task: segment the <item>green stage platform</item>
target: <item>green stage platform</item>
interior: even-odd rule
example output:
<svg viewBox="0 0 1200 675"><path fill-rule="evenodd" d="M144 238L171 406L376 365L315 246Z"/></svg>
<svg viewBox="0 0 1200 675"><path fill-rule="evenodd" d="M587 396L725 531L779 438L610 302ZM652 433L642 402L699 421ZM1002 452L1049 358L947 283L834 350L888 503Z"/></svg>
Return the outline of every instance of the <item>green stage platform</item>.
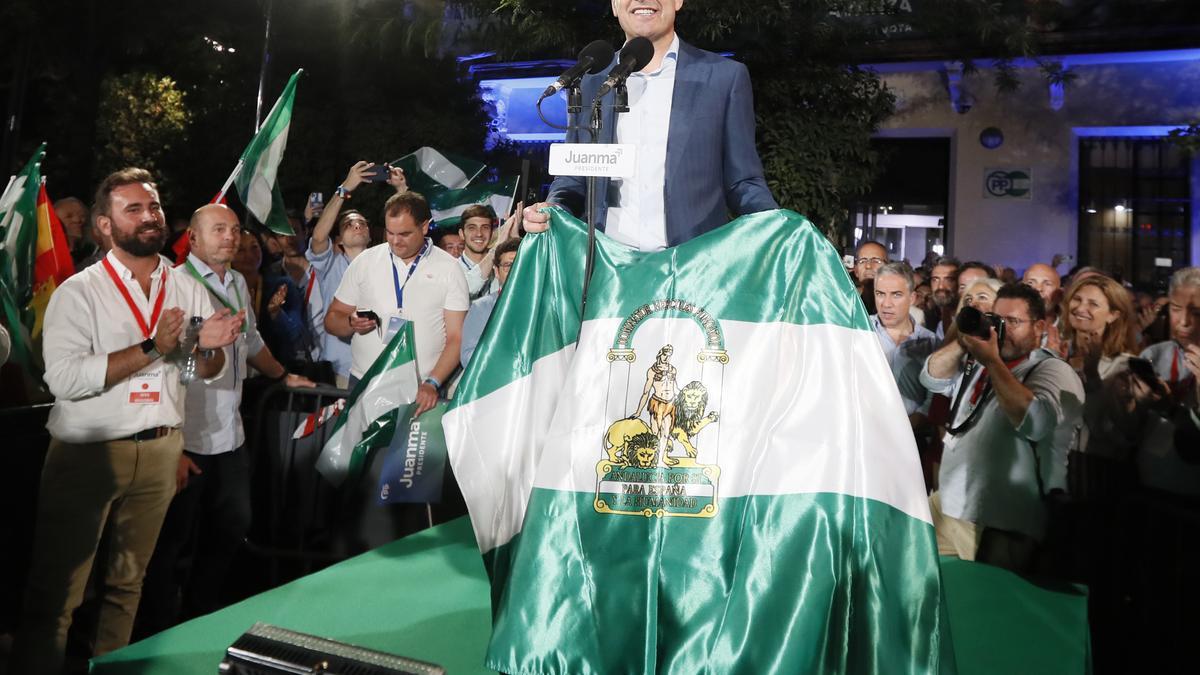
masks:
<svg viewBox="0 0 1200 675"><path fill-rule="evenodd" d="M491 672L481 667L490 630L489 588L468 519L463 518L403 539L177 627L93 661L91 672L101 675L213 675L227 647L256 621L441 664L453 675ZM1044 590L998 568L943 558L943 578L960 674L1007 673L1067 675L1090 672L1086 595L1079 589Z"/></svg>

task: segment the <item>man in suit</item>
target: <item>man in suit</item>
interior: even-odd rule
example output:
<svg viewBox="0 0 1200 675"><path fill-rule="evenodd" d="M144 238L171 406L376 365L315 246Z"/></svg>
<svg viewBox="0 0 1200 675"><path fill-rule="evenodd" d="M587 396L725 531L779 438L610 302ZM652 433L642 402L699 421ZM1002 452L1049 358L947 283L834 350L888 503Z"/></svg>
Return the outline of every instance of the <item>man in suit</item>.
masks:
<svg viewBox="0 0 1200 675"><path fill-rule="evenodd" d="M753 104L748 70L742 64L681 42L674 31L675 16L685 0L612 0L612 9L628 40L641 35L654 44L654 57L644 69L628 79L630 112L613 114L613 93L606 95L602 108L605 125L597 143L630 143L636 146L636 172L632 178L598 180L597 225L611 237L641 250L658 250L681 243L727 223L732 217L778 208L765 182L761 162L755 149ZM582 177L558 177L553 183L546 201L525 209L525 229L534 233L548 228L548 215L539 210L547 206L560 206L583 217L586 188ZM593 99L607 73L585 77L582 83L584 101ZM579 142L579 133L572 131L567 141Z"/></svg>

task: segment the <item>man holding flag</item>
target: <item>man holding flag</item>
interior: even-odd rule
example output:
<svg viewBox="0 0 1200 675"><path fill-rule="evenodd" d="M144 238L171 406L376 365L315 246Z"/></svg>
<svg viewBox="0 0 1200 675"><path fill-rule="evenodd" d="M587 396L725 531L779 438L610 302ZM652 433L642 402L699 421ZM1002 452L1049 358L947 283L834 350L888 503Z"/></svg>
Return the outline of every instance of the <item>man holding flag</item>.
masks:
<svg viewBox="0 0 1200 675"><path fill-rule="evenodd" d="M45 380L56 400L47 426L52 438L42 472L34 547L20 631L15 644L10 673L57 673L61 666L72 613L80 604L103 531L110 522L110 549L106 557L96 653L105 653L127 644L145 570L175 488L182 438L179 428L184 417L184 392L180 379L182 361L200 377L215 377L225 365L223 347L234 343L246 313L217 312L204 288L188 275L173 271L159 254L166 236L166 222L157 191L147 171L130 168L107 176L96 194L97 227L112 239L112 250L100 263L67 280L52 296L46 315L44 344ZM189 317L207 317L198 329L193 352L181 353L181 334Z"/></svg>

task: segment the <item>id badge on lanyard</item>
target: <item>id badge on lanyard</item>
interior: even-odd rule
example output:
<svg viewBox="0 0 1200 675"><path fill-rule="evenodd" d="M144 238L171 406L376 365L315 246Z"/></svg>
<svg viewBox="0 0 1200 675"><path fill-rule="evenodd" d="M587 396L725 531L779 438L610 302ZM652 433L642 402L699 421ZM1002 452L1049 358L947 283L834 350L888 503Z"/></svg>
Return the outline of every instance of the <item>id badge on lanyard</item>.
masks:
<svg viewBox="0 0 1200 675"><path fill-rule="evenodd" d="M404 289L415 274L419 264L427 254L431 244L430 240L427 238L416 258L410 265L404 284L400 283L394 262L389 257L389 261L393 274L394 287L396 299L396 313L389 318L383 339L384 343L390 343L391 339L409 322L399 315L403 310Z"/></svg>
<svg viewBox="0 0 1200 675"><path fill-rule="evenodd" d="M156 328L162 311L168 278L168 269L164 267L159 292L153 306L148 322L142 315L128 290L107 258L103 258L101 263L129 308L144 339L150 339ZM156 405L161 402L164 376L164 369L161 361L156 367L148 371L140 372L129 378L128 403L136 405Z"/></svg>

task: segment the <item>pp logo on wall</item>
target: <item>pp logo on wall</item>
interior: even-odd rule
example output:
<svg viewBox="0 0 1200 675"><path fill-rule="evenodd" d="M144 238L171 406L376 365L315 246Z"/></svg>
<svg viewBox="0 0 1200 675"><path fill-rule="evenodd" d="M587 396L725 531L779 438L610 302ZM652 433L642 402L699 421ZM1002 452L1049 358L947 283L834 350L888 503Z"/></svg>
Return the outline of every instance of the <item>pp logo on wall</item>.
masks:
<svg viewBox="0 0 1200 675"><path fill-rule="evenodd" d="M1032 170L1028 168L1005 169L1001 168L986 168L984 174L984 187L983 194L984 198L1031 200L1032 196Z"/></svg>

